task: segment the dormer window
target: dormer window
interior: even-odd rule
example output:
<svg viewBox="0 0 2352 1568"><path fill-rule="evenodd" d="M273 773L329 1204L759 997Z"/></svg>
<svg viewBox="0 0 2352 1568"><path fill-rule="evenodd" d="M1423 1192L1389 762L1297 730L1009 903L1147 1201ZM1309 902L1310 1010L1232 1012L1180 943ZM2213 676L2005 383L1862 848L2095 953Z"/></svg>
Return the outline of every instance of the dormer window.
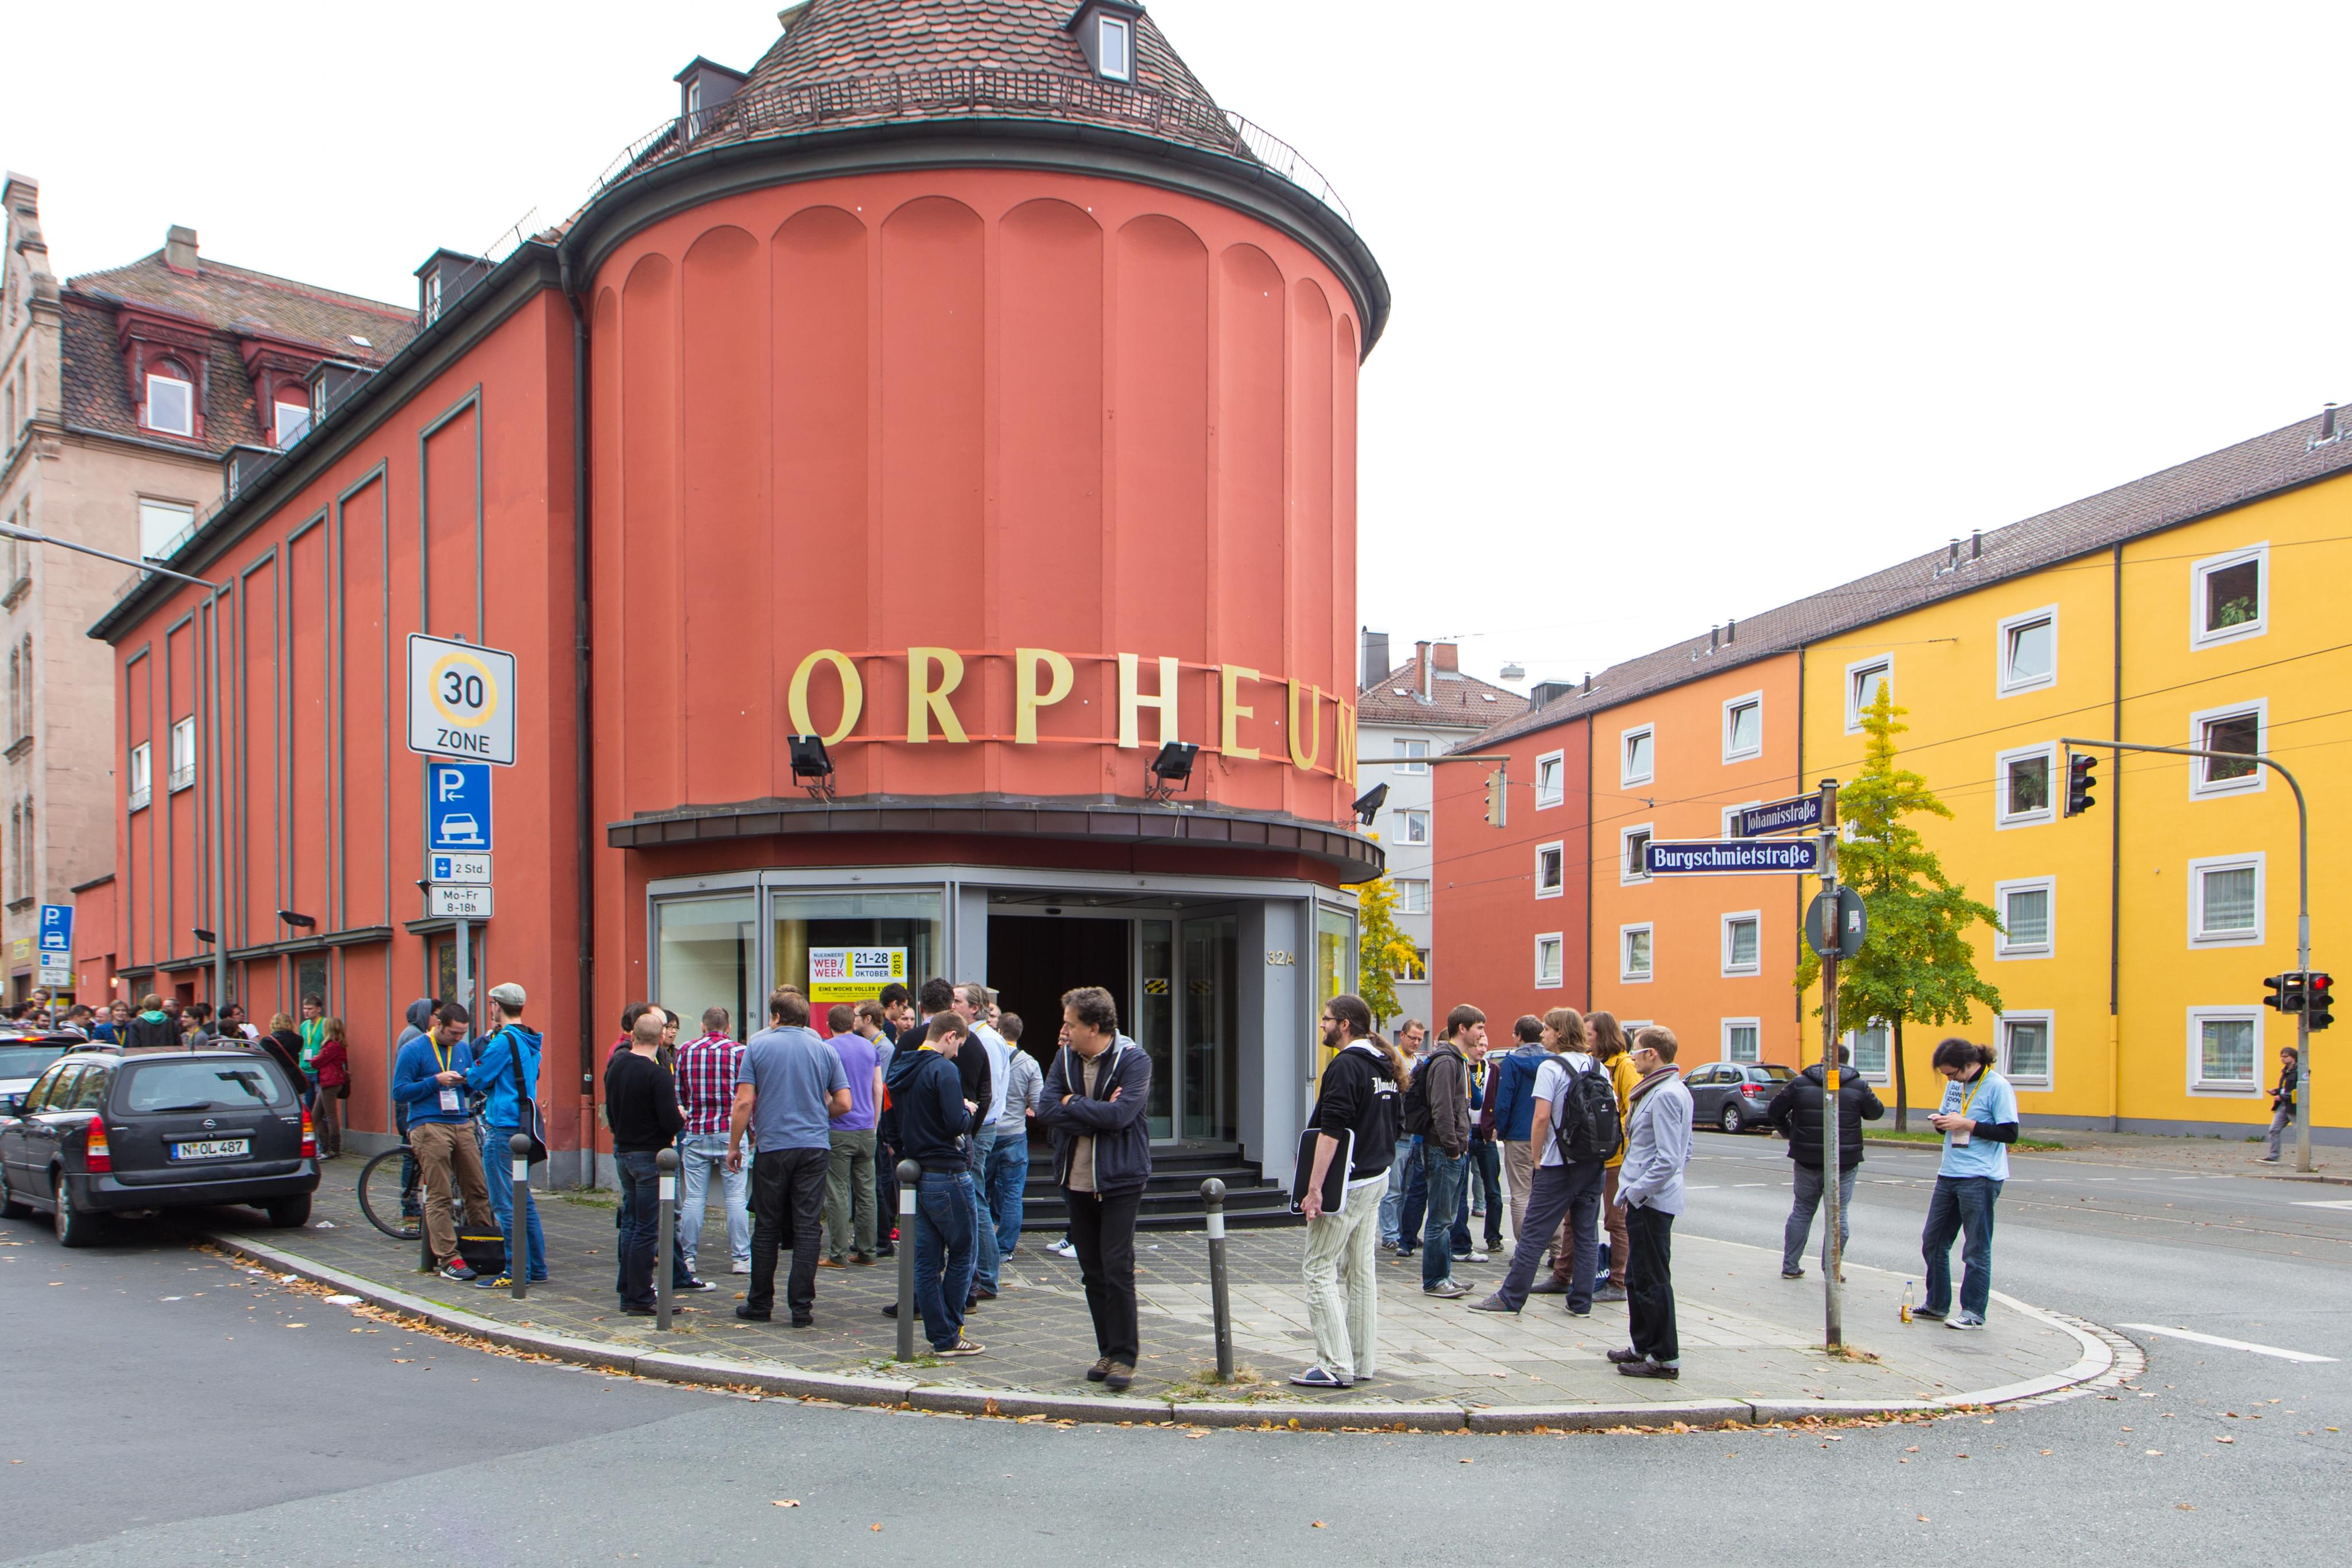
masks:
<svg viewBox="0 0 2352 1568"><path fill-rule="evenodd" d="M148 429L187 438L194 434L194 388L193 380L176 361L167 361L147 372L142 422Z"/></svg>
<svg viewBox="0 0 2352 1568"><path fill-rule="evenodd" d="M1132 23L1123 18L1102 16L1097 18L1097 68L1100 75L1108 79L1129 83L1133 78Z"/></svg>
<svg viewBox="0 0 2352 1568"><path fill-rule="evenodd" d="M436 269L426 274L424 282L424 321L429 326L439 319L442 303L442 279Z"/></svg>
<svg viewBox="0 0 2352 1568"><path fill-rule="evenodd" d="M312 413L310 406L305 402L279 401L274 404L274 442L281 449L291 445L306 433L311 422Z"/></svg>

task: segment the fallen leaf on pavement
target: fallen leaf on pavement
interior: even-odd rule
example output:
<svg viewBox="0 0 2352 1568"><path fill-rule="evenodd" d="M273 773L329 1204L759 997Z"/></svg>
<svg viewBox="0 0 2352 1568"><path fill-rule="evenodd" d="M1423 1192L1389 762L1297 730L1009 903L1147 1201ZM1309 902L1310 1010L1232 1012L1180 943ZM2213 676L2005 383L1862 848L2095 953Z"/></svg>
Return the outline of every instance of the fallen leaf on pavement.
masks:
<svg viewBox="0 0 2352 1568"><path fill-rule="evenodd" d="M2219 1443L2225 1444L2234 1444L2234 1437L2227 1436L2217 1436L2214 1440Z"/></svg>
<svg viewBox="0 0 2352 1568"><path fill-rule="evenodd" d="M1319 1529L1325 1528L1324 1521L1316 1521L1311 1522L1311 1528Z"/></svg>
<svg viewBox="0 0 2352 1568"><path fill-rule="evenodd" d="M798 1500L774 1500L772 1505L782 1508L797 1508L801 1505Z"/></svg>

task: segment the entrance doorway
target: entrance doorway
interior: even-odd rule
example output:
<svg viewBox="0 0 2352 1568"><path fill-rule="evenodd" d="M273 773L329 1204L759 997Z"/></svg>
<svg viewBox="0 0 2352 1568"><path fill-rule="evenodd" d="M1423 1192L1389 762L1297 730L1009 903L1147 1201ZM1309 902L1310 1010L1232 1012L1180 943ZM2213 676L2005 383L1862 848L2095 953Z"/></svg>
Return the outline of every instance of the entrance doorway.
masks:
<svg viewBox="0 0 2352 1568"><path fill-rule="evenodd" d="M1062 1017L1060 998L1067 990L1083 986L1099 986L1112 992L1125 1031L1133 1033L1130 946L1132 923L1126 919L992 915L989 921L987 973L1003 1010L1020 1015L1026 1031L1021 1045L1045 1067L1050 1067Z"/></svg>

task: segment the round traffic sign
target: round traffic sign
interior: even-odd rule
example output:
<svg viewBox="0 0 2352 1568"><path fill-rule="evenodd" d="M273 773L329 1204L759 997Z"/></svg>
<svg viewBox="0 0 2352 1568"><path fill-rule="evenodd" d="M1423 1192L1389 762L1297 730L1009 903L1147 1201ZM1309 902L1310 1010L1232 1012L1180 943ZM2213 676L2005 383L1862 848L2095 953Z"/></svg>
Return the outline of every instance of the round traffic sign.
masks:
<svg viewBox="0 0 2352 1568"><path fill-rule="evenodd" d="M1808 906L1804 922L1807 944L1818 956L1851 959L1858 955L1867 933L1867 910L1862 896L1852 887L1839 886L1833 894L1826 890L1816 894Z"/></svg>
<svg viewBox="0 0 2352 1568"><path fill-rule="evenodd" d="M458 648L444 652L430 666L427 687L434 708L446 723L467 728L479 728L492 721L501 702L497 677L484 659L467 649Z"/></svg>

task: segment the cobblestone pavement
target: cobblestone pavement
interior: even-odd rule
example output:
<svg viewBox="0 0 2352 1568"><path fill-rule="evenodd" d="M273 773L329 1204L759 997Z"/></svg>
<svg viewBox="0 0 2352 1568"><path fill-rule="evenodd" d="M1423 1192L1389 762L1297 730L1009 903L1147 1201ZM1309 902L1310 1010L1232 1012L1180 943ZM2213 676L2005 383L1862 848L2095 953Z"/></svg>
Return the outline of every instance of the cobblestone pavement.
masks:
<svg viewBox="0 0 2352 1568"><path fill-rule="evenodd" d="M1728 1398L1895 1400L1945 1398L2060 1373L2079 1360L2078 1342L2053 1322L1997 1306L1988 1332L1964 1334L1899 1322L1902 1277L1849 1265L1844 1315L1846 1343L1868 1356L1832 1357L1822 1351L1822 1299L1817 1266L1798 1282L1780 1279L1778 1250L1678 1235L1674 1248L1685 1370L1678 1383L1619 1377L1603 1353L1626 1343L1624 1306L1598 1303L1588 1320L1567 1316L1560 1297L1535 1297L1516 1319L1466 1310L1502 1278L1508 1253L1455 1270L1474 1295L1448 1302L1422 1295L1419 1259L1381 1258L1381 1375L1343 1395L1307 1395L1283 1381L1315 1359L1299 1281L1302 1230L1234 1231L1228 1259L1237 1363L1264 1380L1243 1396L1331 1402L1443 1402L1490 1406ZM615 1208L607 1192L540 1196L552 1281L531 1287L528 1301L417 1273L415 1244L393 1241L369 1225L355 1203L356 1158L328 1163L310 1227L298 1230L252 1229L253 1239L394 1288L506 1322L647 1351L712 1354L851 1375L895 1371L895 1324L879 1313L897 1291L896 1262L819 1270L814 1327L746 1323L731 1316L747 1281L723 1271L723 1222L715 1209L703 1235L717 1291L681 1295L671 1332L619 1313L613 1281ZM1044 1250L1051 1237L1029 1232L1003 1270L1002 1295L972 1313L966 1333L988 1346L982 1358L917 1364L919 1378L946 1385L1082 1394L1100 1391L1081 1375L1096 1356L1076 1265ZM1236 1390L1216 1384L1207 1244L1199 1232L1145 1232L1138 1242L1144 1350L1135 1396L1230 1401Z"/></svg>

